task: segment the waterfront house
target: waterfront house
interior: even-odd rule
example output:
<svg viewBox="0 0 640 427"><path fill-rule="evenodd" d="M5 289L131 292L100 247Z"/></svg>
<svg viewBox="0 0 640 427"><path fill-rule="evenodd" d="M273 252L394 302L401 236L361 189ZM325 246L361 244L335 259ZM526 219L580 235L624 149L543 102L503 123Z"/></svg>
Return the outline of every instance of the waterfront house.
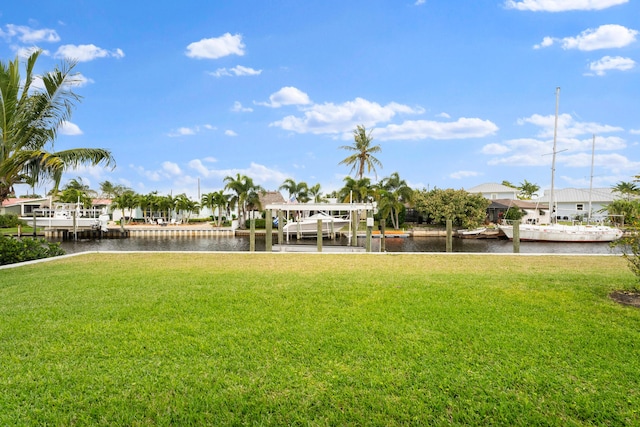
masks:
<svg viewBox="0 0 640 427"><path fill-rule="evenodd" d="M506 199L509 200L516 200L519 190L516 188L506 186L502 184L494 183L485 183L471 188L465 191L472 194L480 194L487 199L492 200Z"/></svg>
<svg viewBox="0 0 640 427"><path fill-rule="evenodd" d="M589 217L597 221L606 219L608 214L606 210L606 206L616 200L621 198L620 194L615 192L609 188L595 188L590 191L587 189L567 188L554 190L554 196L556 204L556 214L559 220L578 220L585 219ZM544 195L535 201L549 203L550 192L545 190Z"/></svg>

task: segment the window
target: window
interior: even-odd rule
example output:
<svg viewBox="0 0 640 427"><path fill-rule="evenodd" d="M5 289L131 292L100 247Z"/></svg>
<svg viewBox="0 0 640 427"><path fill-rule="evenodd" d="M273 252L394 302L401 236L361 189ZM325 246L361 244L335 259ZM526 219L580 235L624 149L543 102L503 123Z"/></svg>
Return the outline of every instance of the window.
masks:
<svg viewBox="0 0 640 427"><path fill-rule="evenodd" d="M497 193L492 193L491 196L492 201L494 199L498 199L498 197Z"/></svg>
<svg viewBox="0 0 640 427"><path fill-rule="evenodd" d="M578 204L576 204L576 210L579 211L583 211L584 209L584 204L580 203Z"/></svg>

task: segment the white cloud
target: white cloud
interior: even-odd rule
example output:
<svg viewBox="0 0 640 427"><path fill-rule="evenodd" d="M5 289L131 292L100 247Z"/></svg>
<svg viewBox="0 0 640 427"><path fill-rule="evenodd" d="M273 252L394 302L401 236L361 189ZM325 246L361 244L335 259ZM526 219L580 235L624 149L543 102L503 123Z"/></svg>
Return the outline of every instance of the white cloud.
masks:
<svg viewBox="0 0 640 427"><path fill-rule="evenodd" d="M259 101L255 103L259 105L277 108L288 105L309 105L311 102L307 94L294 87L283 87L278 91L269 96L269 102L260 103Z"/></svg>
<svg viewBox="0 0 640 427"><path fill-rule="evenodd" d="M628 131L630 132L628 133L636 135L640 135L640 129L632 129Z"/></svg>
<svg viewBox="0 0 640 427"><path fill-rule="evenodd" d="M91 44L85 45L73 45L70 44L66 45L60 46L54 55L57 58L63 58L73 60L80 62L86 62L91 61L97 58L102 58L109 57L120 58L124 57L124 52L120 49L116 49L113 51L109 51Z"/></svg>
<svg viewBox="0 0 640 427"><path fill-rule="evenodd" d="M270 188L277 188L286 179L291 176L278 171L271 169L266 166L252 162L248 168L220 169L215 169L207 167L206 163L208 158L203 159L197 159L191 160L187 165L201 176L207 178L217 178L221 180L228 176L234 176L238 174L249 176L253 179L255 183Z"/></svg>
<svg viewBox="0 0 640 427"><path fill-rule="evenodd" d="M162 170L170 175L176 176L182 174L182 170L180 168L177 164L173 162L166 161L162 163Z"/></svg>
<svg viewBox="0 0 640 427"><path fill-rule="evenodd" d="M237 101L236 101L231 109L232 112L252 112L253 110L252 108L248 107L243 107L241 103Z"/></svg>
<svg viewBox="0 0 640 427"><path fill-rule="evenodd" d="M396 103L390 103L384 106L361 98L341 104L326 103L322 104L315 104L304 109L303 117L288 116L279 121L269 124L273 126L299 133L328 134L346 133L345 138L352 138L352 132L356 125L363 125L369 128L381 122L388 122L398 113L419 114L425 111L419 108L415 109L408 106Z"/></svg>
<svg viewBox="0 0 640 427"><path fill-rule="evenodd" d="M461 118L452 122L441 122L425 120L406 121L399 125L391 124L383 128L376 129L376 134L379 140L412 140L433 139L440 140L455 139L478 138L484 137L495 134L499 129L492 121L475 118Z"/></svg>
<svg viewBox="0 0 640 427"><path fill-rule="evenodd" d="M56 31L51 29L33 29L29 27L10 24L5 25L6 31L0 30L0 37L10 40L15 36L20 42L34 44L32 43L47 42L52 43L60 41L60 38Z"/></svg>
<svg viewBox="0 0 640 427"><path fill-rule="evenodd" d="M63 121L59 129L59 133L63 135L73 136L82 135L83 133L81 129L77 125L73 123L68 121Z"/></svg>
<svg viewBox="0 0 640 427"><path fill-rule="evenodd" d="M224 134L227 136L233 137L237 136L237 133L232 130L225 130Z"/></svg>
<svg viewBox="0 0 640 427"><path fill-rule="evenodd" d="M207 73L215 77L234 76L249 76L260 75L262 72L262 70L256 70L251 68L238 65L238 66L229 69L225 68L220 68L213 72Z"/></svg>
<svg viewBox="0 0 640 427"><path fill-rule="evenodd" d="M226 33L218 38L206 38L188 45L186 55L189 57L199 59L216 59L230 55L234 55L243 56L245 47L240 34L231 35L230 33Z"/></svg>
<svg viewBox="0 0 640 427"><path fill-rule="evenodd" d="M415 0L417 1L413 4L417 6L427 3L426 2L426 0Z"/></svg>
<svg viewBox="0 0 640 427"><path fill-rule="evenodd" d="M552 46L556 42L560 43L563 49L567 50L572 49L577 49L583 51L591 51L600 49L615 48L620 48L635 42L639 31L615 24L600 25L597 29L587 29L575 37L557 38L545 37L541 43L534 46L535 49Z"/></svg>
<svg viewBox="0 0 640 427"><path fill-rule="evenodd" d="M614 57L609 56L605 56L597 61L590 63L589 69L599 76L604 76L606 72L612 70L627 71L634 68L636 64L634 60L618 56Z"/></svg>
<svg viewBox="0 0 640 427"><path fill-rule="evenodd" d="M507 146L502 144L492 143L491 143L484 146L481 151L482 154L493 155L499 155L504 154L512 150Z"/></svg>
<svg viewBox="0 0 640 427"><path fill-rule="evenodd" d="M438 114L437 113L436 117L448 119L452 117L447 113L443 112Z"/></svg>
<svg viewBox="0 0 640 427"><path fill-rule="evenodd" d="M571 115L566 113L558 115L558 135L565 138L570 138L582 135L589 135L616 132L622 131L622 128L608 125L603 125L591 122L576 122ZM539 127L538 136L544 138L553 136L555 116L551 115L545 116L535 114L527 118L518 119L517 123L521 125L529 123Z"/></svg>
<svg viewBox="0 0 640 427"><path fill-rule="evenodd" d="M602 10L614 6L627 3L629 0L523 0L519 1L511 0L505 0L505 7L512 9L531 11L558 12L574 10Z"/></svg>
<svg viewBox="0 0 640 427"><path fill-rule="evenodd" d="M453 173L449 175L450 178L455 179L461 179L469 177L475 177L481 175L480 173L473 171L459 171Z"/></svg>
<svg viewBox="0 0 640 427"><path fill-rule="evenodd" d="M171 137L190 136L194 135L203 131L203 129L208 130L215 130L216 128L210 124L206 124L201 126L187 127L181 127L168 133L167 136Z"/></svg>
<svg viewBox="0 0 640 427"><path fill-rule="evenodd" d="M178 129L167 134L170 137L189 136L194 135L197 133L196 132L193 128L183 127L178 128Z"/></svg>

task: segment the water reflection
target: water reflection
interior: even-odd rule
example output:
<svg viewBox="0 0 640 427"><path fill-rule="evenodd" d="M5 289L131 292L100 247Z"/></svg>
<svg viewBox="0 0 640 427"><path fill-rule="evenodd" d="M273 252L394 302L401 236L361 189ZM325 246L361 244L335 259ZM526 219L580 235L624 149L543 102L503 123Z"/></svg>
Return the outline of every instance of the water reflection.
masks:
<svg viewBox="0 0 640 427"><path fill-rule="evenodd" d="M209 237L153 237L118 239L90 240L61 242L62 248L68 253L75 253L87 251L243 251L249 251L250 245L249 237L239 236L232 237L218 236ZM555 253L604 254L621 253L619 248L612 248L606 243L558 243L536 242L521 242L520 253ZM446 239L441 237L417 237L413 238L386 238L386 252L446 252ZM506 240L484 239L453 239L453 252L465 253L513 253L513 243ZM334 240L323 240L323 245L348 245L347 237ZM303 244L316 246L316 239L296 240L292 239L287 243L291 245ZM256 251L263 252L266 248L264 237L257 236L255 245ZM372 252L380 252L380 239L372 239ZM365 238L358 238L358 246L365 247ZM278 239L273 239L274 245Z"/></svg>

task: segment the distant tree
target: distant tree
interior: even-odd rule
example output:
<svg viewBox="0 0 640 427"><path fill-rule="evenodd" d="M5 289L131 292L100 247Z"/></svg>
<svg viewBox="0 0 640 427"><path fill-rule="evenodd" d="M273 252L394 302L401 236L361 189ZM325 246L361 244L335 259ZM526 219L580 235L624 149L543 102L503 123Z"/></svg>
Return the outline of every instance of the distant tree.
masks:
<svg viewBox="0 0 640 427"><path fill-rule="evenodd" d="M393 229L400 229L400 212L405 208L405 204L412 202L413 196L413 190L407 184L405 180L400 179L399 174L395 171L391 176L382 180L379 186L378 196L380 217L385 219L391 217Z"/></svg>
<svg viewBox="0 0 640 427"><path fill-rule="evenodd" d="M226 213L229 208L229 203L230 195L225 194L223 190L218 190L220 191L210 193L203 195L201 201L201 206L210 208L214 214L217 209L216 223L219 228L222 224L223 213Z"/></svg>
<svg viewBox="0 0 640 427"><path fill-rule="evenodd" d="M135 194L133 190L128 190L119 195L115 197L112 201L111 207L114 209L120 209L121 213L121 225L127 224L132 220L131 215L127 218L124 211L129 210L131 213L138 205L138 201Z"/></svg>
<svg viewBox="0 0 640 427"><path fill-rule="evenodd" d="M628 224L640 224L640 200L632 200L618 199L605 206L603 210L607 212L613 222L619 225Z"/></svg>
<svg viewBox="0 0 640 427"><path fill-rule="evenodd" d="M369 172L373 171L377 180L377 175L376 166L382 167L381 163L373 154L381 152L381 148L379 145L371 146L372 139L370 131L368 134L364 126L358 125L354 133L354 144L349 146L342 146L339 148L354 152L353 154L342 160L339 164L344 164L351 167L351 172L356 171L356 177L363 180L365 168Z"/></svg>
<svg viewBox="0 0 640 427"><path fill-rule="evenodd" d="M512 188L513 188L517 189L518 187L510 182L506 180L503 180L502 183L502 185Z"/></svg>
<svg viewBox="0 0 640 427"><path fill-rule="evenodd" d="M57 196L59 201L65 203L79 203L86 208L92 207L93 199L97 193L84 183L82 178L78 177L70 180L62 189L61 193Z"/></svg>
<svg viewBox="0 0 640 427"><path fill-rule="evenodd" d="M239 224L240 228L246 228L245 224L246 220L246 214L247 208L252 207L259 206L259 192L264 193L265 190L260 186L255 184L251 178L240 174L236 174L236 177L228 176L224 178L225 185L225 189L232 191L234 194L230 199L231 204L238 206L239 216Z"/></svg>
<svg viewBox="0 0 640 427"><path fill-rule="evenodd" d="M33 187L38 183L45 180L53 180L53 194L57 192L63 173L80 165L116 165L109 150L95 148L78 148L59 151L51 151L59 129L71 116L72 111L80 97L72 91L76 76L72 73L75 63L65 63L51 71L41 75L42 89L36 87L33 83L36 79L34 72L37 60L42 51L37 49L26 59L24 79L20 73L20 62L18 57L13 61L6 63L0 60L0 203L6 199L9 194L14 194L14 185L26 183Z"/></svg>
<svg viewBox="0 0 640 427"><path fill-rule="evenodd" d="M305 203L309 201L308 190L308 186L306 182L301 182L297 183L291 178L287 178L284 182L279 188L279 190L286 190L290 201L294 200L301 203Z"/></svg>
<svg viewBox="0 0 640 427"><path fill-rule="evenodd" d="M318 183L308 189L308 195L310 199L311 200L315 203L321 203L327 201L325 200L327 199L322 196L321 185Z"/></svg>
<svg viewBox="0 0 640 427"><path fill-rule="evenodd" d="M525 211L524 213L520 208L514 206L510 206L507 210L504 215L503 219L511 221L521 220L525 215Z"/></svg>
<svg viewBox="0 0 640 427"><path fill-rule="evenodd" d="M180 214L187 224L189 221L192 213L198 213L200 208L199 203L190 199L187 195L183 193L175 196L175 207L176 211Z"/></svg>
<svg viewBox="0 0 640 427"><path fill-rule="evenodd" d="M475 228L482 224L486 218L486 210L491 202L479 194L472 194L463 190L445 189L440 189L436 188L430 191L414 191L413 200L414 209L420 214L427 219L428 223L441 225L445 225L447 220L451 220L454 225L464 228Z"/></svg>
<svg viewBox="0 0 640 427"><path fill-rule="evenodd" d="M529 182L525 179L523 183L522 182L518 188L519 192L518 197L519 199L530 200L537 192L541 188L537 185Z"/></svg>
<svg viewBox="0 0 640 427"><path fill-rule="evenodd" d="M626 200L630 200L632 196L640 194L640 187L633 182L625 182L621 181L612 187L613 191L620 193Z"/></svg>
<svg viewBox="0 0 640 427"><path fill-rule="evenodd" d="M375 191L371 184L370 178L354 179L348 176L344 178L344 187L339 192L339 197L342 202L367 202L373 198Z"/></svg>

